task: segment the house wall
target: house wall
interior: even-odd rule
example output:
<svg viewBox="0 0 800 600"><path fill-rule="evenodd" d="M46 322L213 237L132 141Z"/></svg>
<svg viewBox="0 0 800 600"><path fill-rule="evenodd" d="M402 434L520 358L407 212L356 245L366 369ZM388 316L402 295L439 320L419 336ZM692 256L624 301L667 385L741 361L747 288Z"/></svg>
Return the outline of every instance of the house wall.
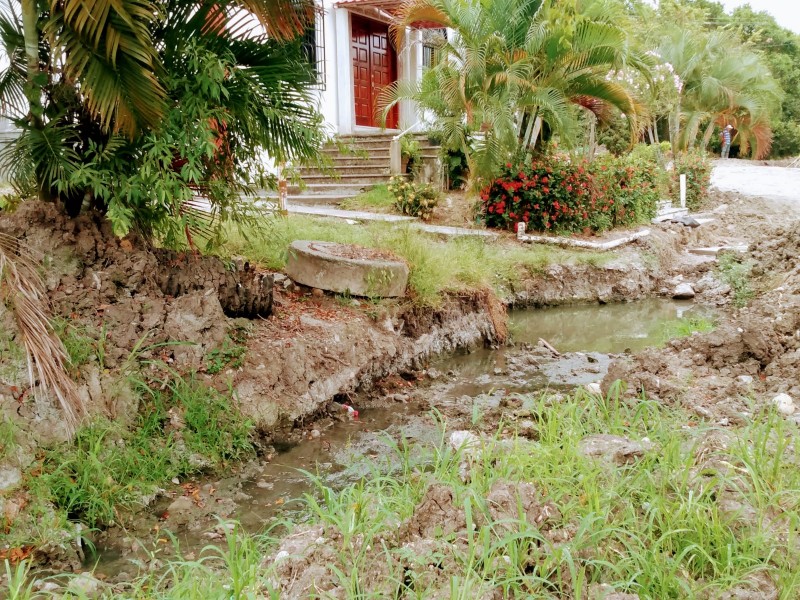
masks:
<svg viewBox="0 0 800 600"><path fill-rule="evenodd" d="M355 127L355 110L353 98L353 78L351 48L351 11L346 8L334 6L331 0L322 0L320 5L324 12L321 18L324 24L325 68L325 86L318 93L318 103L319 109L331 134L350 134L375 128ZM397 69L398 79L416 81L422 69L422 54L419 42L420 36L418 31L408 30L403 48L397 51ZM413 102L405 101L400 104L399 115L400 129L406 129L419 121L418 110ZM371 15L367 12L358 12L363 16L383 20L376 14Z"/></svg>

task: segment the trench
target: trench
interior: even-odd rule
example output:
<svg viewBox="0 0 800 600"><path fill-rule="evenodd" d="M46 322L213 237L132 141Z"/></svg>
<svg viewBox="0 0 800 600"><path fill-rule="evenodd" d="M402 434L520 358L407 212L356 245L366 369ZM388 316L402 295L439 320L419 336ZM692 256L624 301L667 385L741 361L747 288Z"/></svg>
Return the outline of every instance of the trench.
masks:
<svg viewBox="0 0 800 600"><path fill-rule="evenodd" d="M300 443L276 449L274 453L237 468L227 476L193 482L196 502L181 515L170 514L180 488L155 502L126 530L108 530L95 539L95 550L87 553L85 566L109 577L134 569L132 561L144 553L170 555L169 542L157 532L170 529L184 556L201 551L211 543L225 544L220 534L208 534L220 522L214 503L233 500L224 516L237 521L246 532L261 532L278 518L302 516L304 495L319 491L314 482L337 490L371 473L391 472L397 444L407 443L406 447L429 447L442 441L442 421L456 412L478 415L483 411L499 408L508 393L529 393L544 390L565 390L601 380L614 356L664 343L665 325L686 316L712 316L712 312L691 302L651 299L626 304L582 305L512 311L509 326L515 344L497 349L478 349L440 357L429 364L425 383L408 383L390 395L354 397L353 403L360 413L357 419L349 418L339 404L332 404L332 414L309 426ZM562 354L557 357L537 343L543 338ZM159 538L149 546L138 539L152 537Z"/></svg>

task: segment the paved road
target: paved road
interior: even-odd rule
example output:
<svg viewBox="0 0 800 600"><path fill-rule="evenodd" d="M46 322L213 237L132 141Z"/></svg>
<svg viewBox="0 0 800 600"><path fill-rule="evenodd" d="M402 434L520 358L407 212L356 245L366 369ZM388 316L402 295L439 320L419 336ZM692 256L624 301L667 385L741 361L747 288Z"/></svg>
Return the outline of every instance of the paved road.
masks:
<svg viewBox="0 0 800 600"><path fill-rule="evenodd" d="M742 160L731 159L716 161L711 180L712 187L725 191L738 192L745 195L764 198L790 207L800 214L800 168L761 166Z"/></svg>

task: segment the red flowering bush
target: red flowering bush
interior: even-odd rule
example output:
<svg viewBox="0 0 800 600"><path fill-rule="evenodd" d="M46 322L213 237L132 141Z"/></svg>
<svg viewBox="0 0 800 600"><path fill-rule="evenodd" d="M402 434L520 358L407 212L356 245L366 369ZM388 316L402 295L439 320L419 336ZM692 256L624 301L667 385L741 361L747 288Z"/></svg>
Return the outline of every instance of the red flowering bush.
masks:
<svg viewBox="0 0 800 600"><path fill-rule="evenodd" d="M575 231L590 227L599 215L608 215L615 201L603 194L586 163L573 163L563 158L551 157L543 160L536 160L531 165L514 166L509 162L498 178L481 193L483 216L488 227L511 228L518 222L523 221L533 230ZM596 226L603 227L599 221Z"/></svg>
<svg viewBox="0 0 800 600"><path fill-rule="evenodd" d="M482 216L489 227L512 228L520 221L526 222L530 230L567 232L588 229L598 231L642 221L651 217L662 191L657 175L657 166L623 158L608 157L591 164L584 162L572 162L566 158L548 157L526 165L507 164L497 179L481 192Z"/></svg>

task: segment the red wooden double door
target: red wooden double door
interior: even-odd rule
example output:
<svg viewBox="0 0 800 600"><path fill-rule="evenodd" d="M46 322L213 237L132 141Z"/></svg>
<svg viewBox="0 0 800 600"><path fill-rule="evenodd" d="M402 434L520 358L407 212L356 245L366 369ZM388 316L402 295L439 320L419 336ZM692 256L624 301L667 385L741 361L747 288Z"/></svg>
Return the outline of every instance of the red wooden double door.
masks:
<svg viewBox="0 0 800 600"><path fill-rule="evenodd" d="M397 80L397 55L390 42L388 25L368 19L352 15L351 29L352 33L351 53L353 64L355 116L355 125L377 127L381 126L378 101L381 90ZM387 117L386 128L398 128L398 110L396 105Z"/></svg>

